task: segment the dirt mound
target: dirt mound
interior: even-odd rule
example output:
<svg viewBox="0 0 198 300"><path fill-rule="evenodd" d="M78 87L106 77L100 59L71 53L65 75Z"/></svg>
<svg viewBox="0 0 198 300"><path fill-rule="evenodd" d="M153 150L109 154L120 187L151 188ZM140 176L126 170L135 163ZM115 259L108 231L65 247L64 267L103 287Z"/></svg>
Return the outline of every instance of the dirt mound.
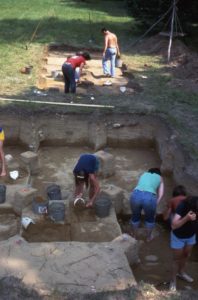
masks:
<svg viewBox="0 0 198 300"><path fill-rule="evenodd" d="M169 42L169 37L164 37L159 35L155 35L155 36L145 39L140 42L135 46L134 50L139 52L139 53L151 55L152 54L160 55L167 58L167 53ZM182 41L174 39L172 44L171 51L171 56L173 60L177 57L179 57L183 55L187 56L190 52L188 48L186 47Z"/></svg>
<svg viewBox="0 0 198 300"><path fill-rule="evenodd" d="M198 91L198 54L191 51L182 41L177 39L173 39L171 50L171 58L170 63L163 69L169 72L173 75L173 79L172 84L175 87L183 88L183 90L189 91L197 93ZM169 42L169 37L159 36L161 35L155 35L155 36L145 39L140 42L135 46L134 50L141 54L152 55L157 55L162 57L162 63L167 63L167 59Z"/></svg>
<svg viewBox="0 0 198 300"><path fill-rule="evenodd" d="M177 60L177 64L178 68L175 69L173 73L174 73L175 77L182 79L195 79L198 84L198 56L196 53L192 53L185 57L185 60L181 61L182 60Z"/></svg>

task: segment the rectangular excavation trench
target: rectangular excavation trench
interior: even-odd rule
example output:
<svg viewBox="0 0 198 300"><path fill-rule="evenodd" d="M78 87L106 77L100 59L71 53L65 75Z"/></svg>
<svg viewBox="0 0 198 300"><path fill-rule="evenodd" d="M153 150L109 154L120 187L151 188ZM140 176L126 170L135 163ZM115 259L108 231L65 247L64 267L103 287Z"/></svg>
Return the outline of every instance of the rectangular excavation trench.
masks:
<svg viewBox="0 0 198 300"><path fill-rule="evenodd" d="M15 127L15 131L5 147L5 153L10 154L14 157L20 172L20 178L14 181L7 177L7 185L8 189L7 202L13 203L15 193L18 189L27 185L27 171L20 164L20 153L29 150L34 150L38 155L40 168L39 173L31 177L31 186L37 189L37 194L45 199L47 198L46 191L47 186L54 183L60 185L65 206L65 221L61 224L56 224L46 216L42 215L35 215L32 211L32 205L23 207L21 217L31 217L35 222L35 224L30 224L26 230L21 226L20 234L29 242L79 241L82 242L104 242L112 240L122 233L116 216L118 213L117 209L112 206L109 217L105 218L99 218L95 215L95 211L86 209L82 210L74 209L73 204L73 192L74 186L72 170L78 158L81 153L94 153L100 150L112 155L114 162L115 174L108 177L99 177L102 192L109 188L121 190L122 196L123 214L130 215L130 209L128 204L128 200L130 192L134 187L140 174L149 168L157 166L162 166L163 161L158 152L161 145L157 144L156 138L154 130L159 129L154 122L148 123L148 120L122 117L117 118L117 120L109 118L105 120L89 118L86 119L82 116L64 116L54 119L46 117L48 116L31 118L31 122L20 121L20 126L16 127L16 120L12 122ZM166 190L165 191L165 199L172 189L173 181L170 172L164 174ZM8 144L12 144L12 140L18 141L18 147ZM160 214L164 206L162 202L158 209Z"/></svg>

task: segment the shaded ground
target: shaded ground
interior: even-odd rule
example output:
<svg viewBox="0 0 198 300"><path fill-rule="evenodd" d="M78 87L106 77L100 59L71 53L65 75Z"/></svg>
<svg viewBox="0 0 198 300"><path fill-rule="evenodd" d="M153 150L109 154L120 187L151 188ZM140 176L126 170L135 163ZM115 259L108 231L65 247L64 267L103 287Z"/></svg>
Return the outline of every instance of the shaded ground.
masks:
<svg viewBox="0 0 198 300"><path fill-rule="evenodd" d="M133 272L136 279L139 284L142 281L146 283L152 284L157 290L164 291L168 291L171 276L172 256L172 252L169 245L170 243L170 228L163 222L161 221L156 224L156 229L154 230L154 234L155 238L149 243L145 243L145 238L146 234L143 226L139 229L138 238L140 245L140 249L139 253L140 259L140 264L133 266ZM182 280L178 279L177 282L177 286L178 290L198 290L197 274L198 262L198 244L193 249L192 254L188 262L186 270L188 274L189 274L194 278L194 282L190 284ZM120 222L123 232L130 232L129 220L124 222L120 220Z"/></svg>

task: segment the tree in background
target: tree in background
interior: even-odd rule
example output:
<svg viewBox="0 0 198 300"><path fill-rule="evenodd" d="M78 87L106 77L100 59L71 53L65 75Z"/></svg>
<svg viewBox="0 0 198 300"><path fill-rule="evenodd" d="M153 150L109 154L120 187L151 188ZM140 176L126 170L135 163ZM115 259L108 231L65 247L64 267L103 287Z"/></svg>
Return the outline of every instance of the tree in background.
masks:
<svg viewBox="0 0 198 300"><path fill-rule="evenodd" d="M130 15L134 17L136 17L143 22L146 26L148 22L148 25L152 25L150 24L155 21L169 9L173 2L172 0L127 0L128 10ZM190 23L197 22L198 6L198 1L196 0L179 0L177 3L178 10L178 14L181 22L183 22L183 26L185 26L185 24Z"/></svg>

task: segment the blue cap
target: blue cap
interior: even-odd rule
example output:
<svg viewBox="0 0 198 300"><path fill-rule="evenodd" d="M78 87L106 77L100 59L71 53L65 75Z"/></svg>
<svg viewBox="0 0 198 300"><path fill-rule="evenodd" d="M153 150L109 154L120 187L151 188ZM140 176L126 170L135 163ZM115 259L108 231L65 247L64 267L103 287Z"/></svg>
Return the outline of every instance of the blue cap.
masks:
<svg viewBox="0 0 198 300"><path fill-rule="evenodd" d="M4 131L3 130L2 126L1 128L0 126L0 132Z"/></svg>

